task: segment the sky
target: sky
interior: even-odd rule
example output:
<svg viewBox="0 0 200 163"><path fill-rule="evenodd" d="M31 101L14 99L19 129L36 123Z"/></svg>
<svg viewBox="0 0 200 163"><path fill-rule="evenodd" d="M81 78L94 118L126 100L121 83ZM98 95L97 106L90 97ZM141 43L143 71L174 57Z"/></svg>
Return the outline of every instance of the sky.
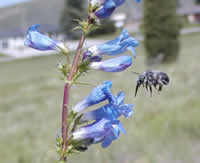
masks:
<svg viewBox="0 0 200 163"><path fill-rule="evenodd" d="M29 1L27 0L0 0L0 7L5 7L10 5L14 5L14 4L26 1Z"/></svg>

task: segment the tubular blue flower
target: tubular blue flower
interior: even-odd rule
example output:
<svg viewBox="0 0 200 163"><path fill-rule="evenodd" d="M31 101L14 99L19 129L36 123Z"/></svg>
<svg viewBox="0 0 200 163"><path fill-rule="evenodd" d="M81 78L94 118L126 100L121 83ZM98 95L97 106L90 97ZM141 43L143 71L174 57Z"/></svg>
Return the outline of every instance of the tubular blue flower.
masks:
<svg viewBox="0 0 200 163"><path fill-rule="evenodd" d="M111 100L110 99L108 104L98 109L91 111L83 113L80 122L90 121L94 121L94 122L88 125L87 125L75 130L72 134L73 140L74 142L78 142L79 146L84 148L85 150L90 145L100 143L103 148L105 148L112 144L112 142L118 138L121 132L125 135L125 131L118 118L122 115L127 118L131 116L133 113L132 109L133 105L129 104L124 104L124 98L125 96L123 92L119 92L117 96L112 97L113 96L110 92L111 97L115 100ZM78 108L82 105L82 107L91 105L96 104L97 101L102 101L103 96L106 100L105 96L105 92L101 90L105 90L106 84L110 85L106 89L110 90L111 86L111 82L108 81L92 90L92 93L86 98L85 102L81 102L79 107ZM94 101L90 99L95 99ZM93 104L90 103L92 102Z"/></svg>
<svg viewBox="0 0 200 163"><path fill-rule="evenodd" d="M89 48L88 51L94 55L108 55L112 56L121 54L122 53L129 51L127 50L131 51L135 59L136 57L135 49L133 49L139 45L139 44L137 40L132 37L129 36L128 32L124 29L118 37L113 40L107 42L103 44L94 46Z"/></svg>
<svg viewBox="0 0 200 163"><path fill-rule="evenodd" d="M108 104L95 110L83 113L83 115L81 119L81 121L89 121L93 120L98 121L102 119L115 120L117 120L122 114L125 118L129 118L133 113L133 111L132 109L133 105L131 104L123 104L124 102L124 93L122 92L120 92L116 98L117 99L117 103L115 105L111 103Z"/></svg>
<svg viewBox="0 0 200 163"><path fill-rule="evenodd" d="M84 99L76 105L75 106L73 109L74 112L80 112L88 107L92 105L94 105L103 101L108 100L112 103L116 103L116 100L114 94L113 96L110 89L112 86L112 82L110 81L105 81L104 84L98 86L92 90L89 96Z"/></svg>
<svg viewBox="0 0 200 163"><path fill-rule="evenodd" d="M121 121L116 120L114 121L110 121L105 119L101 119L101 120L95 122L91 124L78 129L72 134L73 136L73 140L82 141L83 144L87 146L94 144L101 143L102 147L105 148L109 146L112 142L112 141L117 139L119 136L121 131L124 135L125 133L125 131L123 127L120 122ZM89 140L91 141L88 141Z"/></svg>
<svg viewBox="0 0 200 163"><path fill-rule="evenodd" d="M93 6L97 6L93 14L96 16L94 17L101 18L106 18L110 16L118 6L122 5L125 1L126 0L90 0L90 2L92 5Z"/></svg>
<svg viewBox="0 0 200 163"><path fill-rule="evenodd" d="M120 72L124 70L129 67L132 63L132 58L129 56L121 56L114 58L100 62L91 62L89 66L89 68L99 70L106 72Z"/></svg>
<svg viewBox="0 0 200 163"><path fill-rule="evenodd" d="M38 24L34 25L32 25L28 30L28 31L25 42L24 43L25 46L30 47L34 49L40 50L43 51L52 50L56 50L61 51L65 53L68 53L68 49L66 48L62 42L54 40L45 35L41 34L39 30L37 28L41 26Z"/></svg>
<svg viewBox="0 0 200 163"><path fill-rule="evenodd" d="M83 54L82 61L85 61L90 63L93 62L100 62L102 60L102 56L100 55L94 55L94 57L90 51L85 51Z"/></svg>

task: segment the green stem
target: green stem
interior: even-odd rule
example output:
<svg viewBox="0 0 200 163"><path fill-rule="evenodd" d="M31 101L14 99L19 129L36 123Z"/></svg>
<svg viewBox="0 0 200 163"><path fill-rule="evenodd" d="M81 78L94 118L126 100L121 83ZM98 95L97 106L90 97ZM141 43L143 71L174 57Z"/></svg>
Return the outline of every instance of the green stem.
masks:
<svg viewBox="0 0 200 163"><path fill-rule="evenodd" d="M67 123L68 109L67 107L69 102L69 97L70 85L68 82L65 84L63 100L62 118L62 135L63 143L62 145L63 153L61 157L61 160L66 161L65 151L66 151L68 144L69 143L67 139L68 137L68 127L69 127ZM71 81L73 77L74 73L76 73L78 68L78 64L80 59L83 46L85 41L86 35L87 34L83 33L79 41L78 47L74 58L73 61L72 67L69 74L67 78L67 81ZM88 24L86 30L87 28L87 31L91 21L89 16L88 19Z"/></svg>

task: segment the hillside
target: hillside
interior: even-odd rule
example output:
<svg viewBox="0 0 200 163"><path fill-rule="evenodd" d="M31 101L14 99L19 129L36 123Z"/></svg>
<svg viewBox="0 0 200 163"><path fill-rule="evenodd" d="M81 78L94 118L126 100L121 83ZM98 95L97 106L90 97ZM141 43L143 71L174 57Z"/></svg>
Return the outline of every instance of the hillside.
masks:
<svg viewBox="0 0 200 163"><path fill-rule="evenodd" d="M31 0L33 1L21 3L16 5L5 8L1 8L0 11L1 15L0 16L0 25L1 23L0 30L0 35L5 34L5 35L9 33L15 34L16 33L24 33L30 25L35 24L46 24L54 26L55 28L58 27L60 15L63 5L64 1L60 0L61 1L49 0L41 0L43 1L37 0Z"/></svg>
<svg viewBox="0 0 200 163"><path fill-rule="evenodd" d="M33 24L44 24L48 25L49 28L54 29L58 29L59 25L60 15L64 4L64 0L32 0L32 1L16 4L16 5L4 8L0 8L0 37L5 37L9 35L12 36L24 34L29 26ZM135 0L126 0L126 3L121 6L115 13L119 12L123 12L127 13L128 17L128 21L131 22L134 20L142 17L142 3L137 4ZM182 8L186 8L190 7L194 4L194 0L190 1L186 0L180 0L181 9Z"/></svg>
<svg viewBox="0 0 200 163"><path fill-rule="evenodd" d="M22 3L12 6L4 8L0 8L0 25L1 23L0 30L0 37L10 35L8 34L13 35L24 34L29 26L33 24L44 24L49 25L53 28L58 28L59 26L60 15L64 4L64 0L33 0L31 1ZM141 9L142 5L138 4L136 6L136 2L132 0L127 0L127 3L126 3L119 8L116 12L126 12L129 16L129 18L134 18L139 16L137 15L141 15Z"/></svg>

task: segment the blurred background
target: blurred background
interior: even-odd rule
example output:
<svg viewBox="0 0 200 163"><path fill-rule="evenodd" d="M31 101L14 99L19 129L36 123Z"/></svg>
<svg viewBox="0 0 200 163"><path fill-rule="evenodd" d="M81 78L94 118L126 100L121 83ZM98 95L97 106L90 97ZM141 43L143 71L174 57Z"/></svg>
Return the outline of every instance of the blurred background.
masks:
<svg viewBox="0 0 200 163"><path fill-rule="evenodd" d="M76 154L70 157L69 162L78 163L92 162L101 163L200 163L200 84L200 63L200 0L144 0L141 4L131 0L127 0L124 4L116 10L110 19L102 22L101 28L94 32L90 33L89 38L86 42L85 47L102 43L119 35L120 31L124 28L134 37L140 41L140 46L136 49L137 59L133 61L133 66L123 73L114 73L92 72L80 78L82 82L99 84L106 80L113 80L112 92L116 93L123 90L126 94L126 103L134 103L134 116L128 120L122 118L122 123L126 130L126 135L122 135L108 149L101 149L100 145L93 145L86 153ZM74 52L80 33L72 32L72 28L77 25L74 19L86 16L87 6L87 0L17 0L0 0L0 7L0 130L0 162L5 163L54 163L57 158L55 146L55 139L61 125L61 115L62 99L64 83L59 79L60 75L55 66L59 63L65 62L65 58L55 52L43 52L24 47L25 36L29 26L33 24L41 24L40 30L54 38L65 41L67 46ZM168 73L171 80L169 85L158 95L155 90L152 97L141 87L136 99L134 96L137 77L131 71L143 72L149 69L155 69ZM92 86L74 86L71 101L72 106L89 94Z"/></svg>

